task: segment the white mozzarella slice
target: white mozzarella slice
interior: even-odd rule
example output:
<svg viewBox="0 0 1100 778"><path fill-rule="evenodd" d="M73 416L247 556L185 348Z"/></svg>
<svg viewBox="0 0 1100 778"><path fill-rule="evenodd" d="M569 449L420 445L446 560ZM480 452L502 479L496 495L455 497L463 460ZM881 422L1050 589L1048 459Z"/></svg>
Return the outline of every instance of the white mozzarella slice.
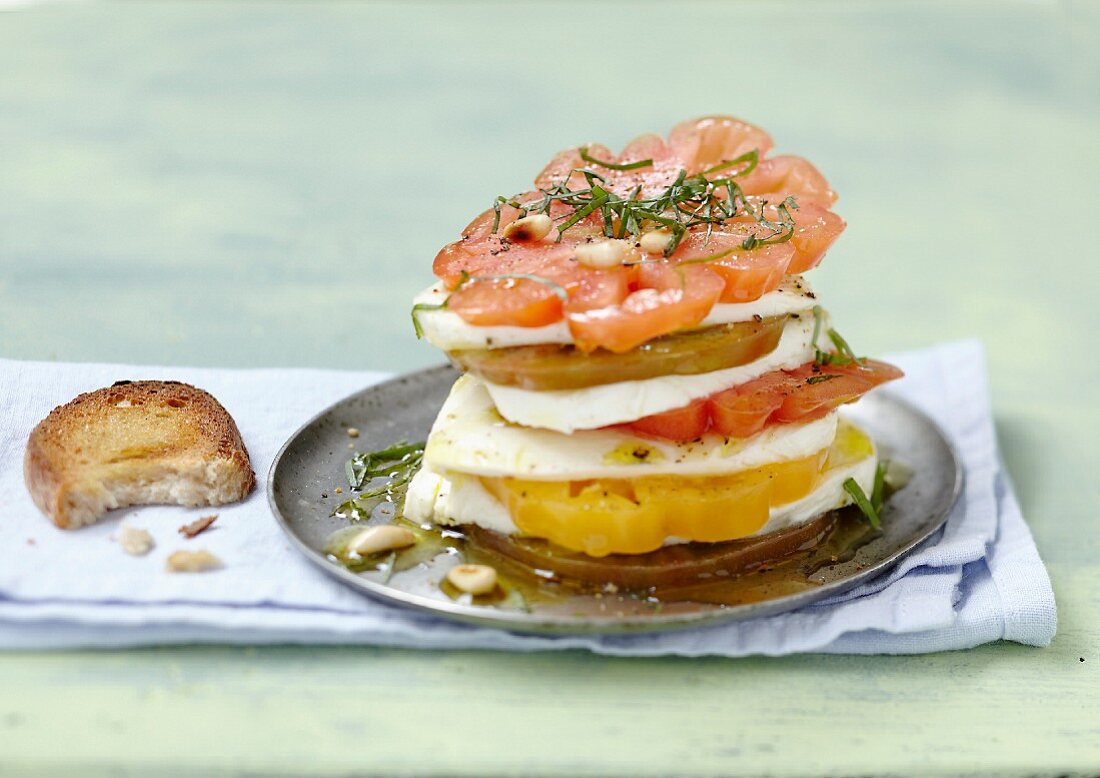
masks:
<svg viewBox="0 0 1100 778"><path fill-rule="evenodd" d="M873 454L854 464L828 471L815 489L799 500L773 507L770 511L769 522L752 536L757 536L802 524L826 512L846 506L853 502L851 497L843 487L844 482L852 477L866 494L870 495L873 489L875 473L877 465L877 454Z"/></svg>
<svg viewBox="0 0 1100 778"><path fill-rule="evenodd" d="M502 326L479 326L467 323L457 314L444 308L416 310L414 314L427 341L437 348L446 351L495 348L542 344L572 344L572 337L565 319L544 326L536 327ZM423 291L414 298L414 305L440 306L448 295L437 285Z"/></svg>
<svg viewBox="0 0 1100 778"><path fill-rule="evenodd" d="M449 525L472 524L504 534L518 534L517 529L506 507L482 485L477 477L450 472L441 474L424 466L409 484L404 511L405 516L412 521ZM842 484L849 478L854 478L866 494L871 493L878 456L872 454L857 463L828 471L814 490L799 500L771 508L768 522L752 536L758 536L803 524L828 511L849 505L852 501ZM682 541L670 537L664 544L669 545Z"/></svg>
<svg viewBox="0 0 1100 778"><path fill-rule="evenodd" d="M504 534L515 534L517 530L506 507L484 487L477 476L453 473L443 476L424 465L414 476L407 488L403 510L404 518L417 523L428 522L441 525L472 524Z"/></svg>
<svg viewBox="0 0 1100 778"><path fill-rule="evenodd" d="M416 314L425 338L433 345L445 351L494 348L539 344L571 344L573 339L565 319L543 327L489 326L470 325L454 312L442 308L437 310L421 309ZM746 303L720 303L715 305L700 326L707 326L752 320L755 316L768 317L809 311L815 304L815 296L807 281L798 276L784 278L778 288L755 301ZM424 305L441 305L448 295L438 284L418 294L413 304Z"/></svg>
<svg viewBox="0 0 1100 778"><path fill-rule="evenodd" d="M692 401L749 381L776 370L796 368L814 358L813 334L814 322L813 316L805 315L787 322L778 344L773 351L745 365L696 375L674 375L567 390L534 391L484 382L487 390L500 414L514 423L568 433L627 422L687 405Z"/></svg>
<svg viewBox="0 0 1100 778"><path fill-rule="evenodd" d="M496 411L483 381L468 375L457 380L430 433L424 456L425 464L436 471L542 480L578 480L592 478L630 478L657 474L696 475L728 474L769 464L803 458L828 447L835 438L838 416L835 411L810 423L774 425L749 438L737 439L708 434L697 440L681 444L644 438L615 430L584 430L568 434L546 429L524 427L506 422Z"/></svg>

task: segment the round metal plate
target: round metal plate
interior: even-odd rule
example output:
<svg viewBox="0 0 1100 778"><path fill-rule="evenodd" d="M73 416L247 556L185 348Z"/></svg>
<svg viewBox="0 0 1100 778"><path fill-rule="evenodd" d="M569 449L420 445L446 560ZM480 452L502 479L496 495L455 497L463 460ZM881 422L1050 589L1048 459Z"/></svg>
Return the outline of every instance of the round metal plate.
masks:
<svg viewBox="0 0 1100 778"><path fill-rule="evenodd" d="M937 426L918 410L888 394L876 391L845 412L873 437L884 457L895 456L913 468L914 475L906 486L892 495L883 506L883 534L856 551L854 558L825 567L814 574L815 588L743 605L674 602L657 609L637 599L579 594L550 603L532 603L529 610L452 601L437 585L455 558L444 554L388 578L378 571L355 573L327 556L324 549L330 535L351 522L330 514L340 498L320 495L345 482L344 465L349 455L347 427L359 428L356 449L378 450L398 440L424 440L457 374L451 367L438 367L409 374L368 388L333 405L298 430L278 453L268 477L268 500L279 523L305 556L328 574L381 601L431 612L447 618L521 632L580 633L634 632L699 626L716 622L752 618L792 610L845 591L890 570L898 560L935 534L942 527L962 487L962 470L951 446Z"/></svg>

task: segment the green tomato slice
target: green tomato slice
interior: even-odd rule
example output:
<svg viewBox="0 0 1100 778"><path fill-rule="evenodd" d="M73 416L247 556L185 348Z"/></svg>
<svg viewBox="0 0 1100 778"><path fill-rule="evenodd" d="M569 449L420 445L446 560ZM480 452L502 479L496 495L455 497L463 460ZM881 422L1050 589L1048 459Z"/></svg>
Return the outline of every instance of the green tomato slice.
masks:
<svg viewBox="0 0 1100 778"><path fill-rule="evenodd" d="M535 578L534 570L550 571L567 582L603 585L610 583L629 590L638 591L659 587L667 589L669 594L682 587L710 586L779 561L818 545L828 538L838 519L838 512L829 512L804 524L765 535L724 542L676 544L646 554L634 555L617 554L596 558L560 547L542 539L504 535L471 524L462 528L476 548L511 563L515 570ZM805 573L799 572L799 578L805 581Z"/></svg>
<svg viewBox="0 0 1100 778"><path fill-rule="evenodd" d="M576 389L624 381L649 379L667 375L697 375L747 364L771 352L777 345L789 316L787 315L719 325L662 336L622 354L600 349L586 353L571 345L550 344L448 352L449 356L459 368L494 384L533 390L555 390Z"/></svg>

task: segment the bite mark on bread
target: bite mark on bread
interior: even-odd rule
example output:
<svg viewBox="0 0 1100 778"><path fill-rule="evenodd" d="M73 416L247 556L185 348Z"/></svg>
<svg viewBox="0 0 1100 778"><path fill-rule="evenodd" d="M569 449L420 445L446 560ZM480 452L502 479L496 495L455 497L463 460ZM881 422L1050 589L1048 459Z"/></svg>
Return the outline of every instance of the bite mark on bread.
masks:
<svg viewBox="0 0 1100 778"><path fill-rule="evenodd" d="M69 529L92 524L109 510L138 504L175 504L192 507L224 504L244 499L255 487L255 477L244 442L232 417L212 395L193 386L175 381L120 381L109 387L85 393L58 407L36 426L29 438L24 463L25 480L35 504L59 527Z"/></svg>

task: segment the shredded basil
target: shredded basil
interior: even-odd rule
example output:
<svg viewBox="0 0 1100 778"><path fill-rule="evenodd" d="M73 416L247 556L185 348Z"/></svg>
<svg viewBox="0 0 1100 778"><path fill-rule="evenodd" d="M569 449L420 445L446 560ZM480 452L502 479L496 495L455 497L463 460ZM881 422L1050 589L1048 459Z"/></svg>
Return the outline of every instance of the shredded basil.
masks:
<svg viewBox="0 0 1100 778"><path fill-rule="evenodd" d="M421 458L425 447L425 442L413 443L400 442L376 452L357 453L346 465L349 476L349 484L352 489L361 489L364 483L375 477L392 474L403 468L410 458Z"/></svg>
<svg viewBox="0 0 1100 778"><path fill-rule="evenodd" d="M701 175L710 175L714 173L722 171L743 163L747 166L743 169L731 175L735 176L743 176L752 172L756 167L759 161L759 153L757 149L752 150L733 159L725 161L703 171Z"/></svg>
<svg viewBox="0 0 1100 778"><path fill-rule="evenodd" d="M586 162L600 166L611 170L626 171L653 166L653 159L648 159L641 160L631 163L623 164L611 163L599 160L593 157L588 154L588 147L581 147L579 150L581 159Z"/></svg>
<svg viewBox="0 0 1100 778"><path fill-rule="evenodd" d="M854 478L848 478L843 483L843 488L852 498L854 502L874 529L880 529L881 526L879 514L875 507L865 494L863 490Z"/></svg>
<svg viewBox="0 0 1100 778"><path fill-rule="evenodd" d="M746 237L740 247L747 250L789 241L793 235L795 224L791 211L798 208L797 200L792 195L777 205L778 219L767 219L762 203L755 209L735 179L752 171L758 163L760 153L754 150L690 176L686 170L680 170L673 182L661 193L649 198L640 198L641 186L636 186L625 198L612 191L606 178L588 169L572 169L560 183L539 189L540 198L525 202L512 198L498 197L493 201L494 219L492 233L499 230L502 206L507 205L520 211L521 217L533 212L549 215L554 204L568 207L568 212L556 217L559 242L565 232L592 214L598 213L605 236L611 238L638 237L653 224L659 224L672 234L663 256L670 257L691 228L705 226L708 239L714 228L735 217L748 216L771 234L762 236L753 234ZM643 160L625 165L618 165L592 158L583 147L580 154L584 161L613 170L629 170L652 165L652 160ZM567 183L574 172L584 176L586 186L574 189ZM707 176L741 165L738 170L713 179Z"/></svg>
<svg viewBox="0 0 1100 778"><path fill-rule="evenodd" d="M885 475L889 465L888 460L878 461L873 484L871 499L871 504L877 514L881 513L885 495Z"/></svg>
<svg viewBox="0 0 1100 778"><path fill-rule="evenodd" d="M447 307L447 299L440 303L436 304L426 303L419 303L412 306L411 312L411 316L415 332L417 339L422 339L424 333L418 314L423 311L429 311L442 310Z"/></svg>

